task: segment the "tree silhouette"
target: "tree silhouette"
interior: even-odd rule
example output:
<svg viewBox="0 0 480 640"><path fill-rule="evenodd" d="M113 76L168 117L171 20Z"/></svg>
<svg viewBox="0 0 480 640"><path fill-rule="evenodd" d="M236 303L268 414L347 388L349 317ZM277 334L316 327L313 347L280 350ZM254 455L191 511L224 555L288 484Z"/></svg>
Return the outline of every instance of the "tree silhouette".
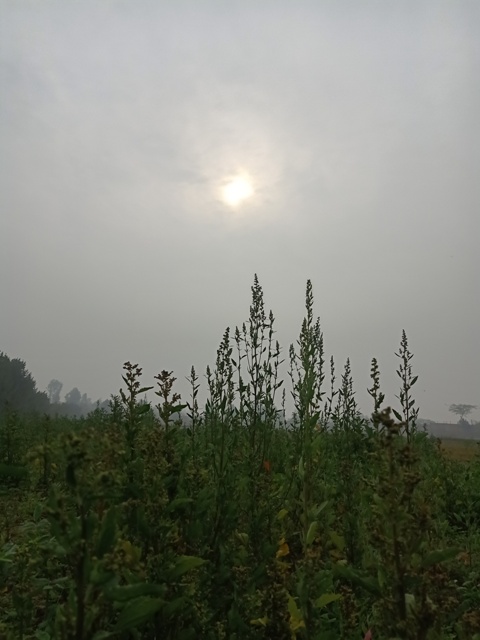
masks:
<svg viewBox="0 0 480 640"><path fill-rule="evenodd" d="M35 381L32 375L26 368L26 363L19 359L11 359L4 353L0 351L0 413L8 409L26 412L36 411L41 412L48 411L49 403L47 394L37 390Z"/></svg>
<svg viewBox="0 0 480 640"><path fill-rule="evenodd" d="M49 399L52 404L56 404L60 403L60 395L63 385L64 384L55 379L52 379L47 386L47 390L49 395Z"/></svg>
<svg viewBox="0 0 480 640"><path fill-rule="evenodd" d="M463 404L450 404L449 411L455 414L460 416L460 420L463 421L465 420L465 416L469 415L473 410L477 408L477 405Z"/></svg>
<svg viewBox="0 0 480 640"><path fill-rule="evenodd" d="M68 404L79 405L82 397L80 392L78 388L74 387L71 391L66 394L65 398L65 402Z"/></svg>

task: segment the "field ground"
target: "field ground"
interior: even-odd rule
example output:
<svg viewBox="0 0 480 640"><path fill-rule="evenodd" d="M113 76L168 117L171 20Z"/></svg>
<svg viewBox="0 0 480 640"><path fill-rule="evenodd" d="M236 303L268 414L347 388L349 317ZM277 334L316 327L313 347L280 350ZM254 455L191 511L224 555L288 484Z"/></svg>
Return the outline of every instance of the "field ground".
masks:
<svg viewBox="0 0 480 640"><path fill-rule="evenodd" d="M444 438L441 440L442 444L442 449L448 458L460 461L470 461L477 455L480 453L480 442L474 440L456 439L450 439Z"/></svg>

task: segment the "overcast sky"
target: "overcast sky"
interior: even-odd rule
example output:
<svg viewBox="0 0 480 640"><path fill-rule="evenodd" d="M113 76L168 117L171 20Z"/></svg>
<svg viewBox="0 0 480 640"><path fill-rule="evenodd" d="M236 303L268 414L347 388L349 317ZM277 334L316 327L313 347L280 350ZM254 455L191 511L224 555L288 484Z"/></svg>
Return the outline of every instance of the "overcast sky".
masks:
<svg viewBox="0 0 480 640"><path fill-rule="evenodd" d="M447 411L450 403L480 404L480 1L294 0L205 0L41 2L0 0L0 156L0 351L24 359L42 391L53 377L63 381L65 393L75 386L94 399L118 392L125 360L141 364L148 384L161 369L175 370L182 393L192 364L202 376L208 363L212 365L225 328L238 326L248 317L254 273L258 274L268 309L272 308L285 356L298 335L304 312L305 284L311 278L328 356L334 356L339 374L349 356L361 410L369 413L370 360L377 356L388 403L396 402L398 350L402 329L406 330L418 379L415 391L421 415L441 422L458 419ZM222 187L238 174L250 179L253 195L234 208L223 199Z"/></svg>

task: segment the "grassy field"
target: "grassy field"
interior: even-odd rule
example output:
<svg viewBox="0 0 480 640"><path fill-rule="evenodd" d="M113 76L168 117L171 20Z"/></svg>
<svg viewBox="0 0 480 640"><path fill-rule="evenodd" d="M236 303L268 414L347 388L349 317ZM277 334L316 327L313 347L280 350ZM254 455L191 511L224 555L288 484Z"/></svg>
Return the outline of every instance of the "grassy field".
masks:
<svg viewBox="0 0 480 640"><path fill-rule="evenodd" d="M438 447L435 440L415 431L417 412L411 390L415 383L405 332L398 350L400 389L396 408L390 409L381 390L377 360L371 359L372 422L361 415L356 402L348 359L336 384L333 360L326 367L319 321L313 318L311 289L307 284L306 313L297 343L289 350L291 391L296 411L293 421L286 423L283 383L278 373L282 357L279 345L273 339L273 315L265 316L261 287L255 282L249 320L232 334L226 329L213 368L206 371L207 401L202 409L197 402L200 378L192 367L189 399L185 401L176 393L173 373L163 370L154 379L158 406L146 402L141 366L124 363L120 394L111 398L110 411L97 409L84 419L23 415L12 410L0 418L0 640L355 640L480 640L480 463L474 443L450 440ZM180 419L183 410L189 417L184 424Z"/></svg>
<svg viewBox="0 0 480 640"><path fill-rule="evenodd" d="M480 444L478 441L459 439L447 439L443 438L441 446L447 458L459 461L470 461L480 454Z"/></svg>

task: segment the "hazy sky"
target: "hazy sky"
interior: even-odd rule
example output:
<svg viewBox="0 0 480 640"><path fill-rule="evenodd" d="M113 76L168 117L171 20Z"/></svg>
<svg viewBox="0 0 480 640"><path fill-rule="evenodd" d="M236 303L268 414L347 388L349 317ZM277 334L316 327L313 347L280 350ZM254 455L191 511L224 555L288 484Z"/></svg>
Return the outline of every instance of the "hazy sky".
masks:
<svg viewBox="0 0 480 640"><path fill-rule="evenodd" d="M248 316L254 272L264 289L267 309L272 308L286 358L303 319L306 279L311 278L328 356L334 355L339 375L349 355L361 409L371 412L367 393L371 356L378 357L387 402L396 402L398 359L394 356L405 328L414 355L413 368L420 377L415 389L422 416L441 421L458 419L447 411L450 403L480 404L480 1L269 0L45 1L0 0L0 351L24 359L42 390L53 377L62 380L65 393L76 385L94 399L118 392L125 360L141 364L148 384L161 369L173 369L183 391L192 363L203 376L207 363L212 365L225 328L240 325ZM234 208L222 200L222 186L235 175L249 176L254 194Z"/></svg>

